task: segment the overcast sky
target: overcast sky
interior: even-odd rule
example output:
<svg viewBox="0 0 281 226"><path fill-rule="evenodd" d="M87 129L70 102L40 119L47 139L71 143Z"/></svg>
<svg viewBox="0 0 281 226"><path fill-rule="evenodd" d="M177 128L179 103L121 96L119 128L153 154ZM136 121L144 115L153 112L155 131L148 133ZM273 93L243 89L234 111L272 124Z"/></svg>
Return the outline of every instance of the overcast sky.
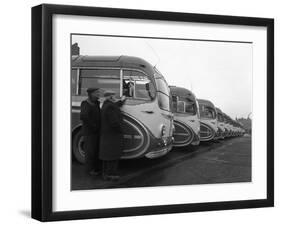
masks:
<svg viewBox="0 0 281 226"><path fill-rule="evenodd" d="M141 57L150 63L156 66L166 79L169 85L184 87L193 91L197 98L212 100L213 104L232 117L246 117L252 110L252 44L246 43L233 43L221 42L199 41L155 39L136 38L114 37L108 37L72 35L72 43L77 42L80 48L80 55L125 55Z"/></svg>

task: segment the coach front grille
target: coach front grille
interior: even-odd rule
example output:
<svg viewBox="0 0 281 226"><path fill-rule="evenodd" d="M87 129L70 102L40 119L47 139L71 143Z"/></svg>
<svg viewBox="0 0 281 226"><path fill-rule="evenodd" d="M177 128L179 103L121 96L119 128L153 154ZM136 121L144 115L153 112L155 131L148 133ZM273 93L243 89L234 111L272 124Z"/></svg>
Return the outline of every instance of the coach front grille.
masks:
<svg viewBox="0 0 281 226"><path fill-rule="evenodd" d="M206 124L201 122L200 125L200 139L201 141L205 141L212 140L215 136L215 132L210 126Z"/></svg>

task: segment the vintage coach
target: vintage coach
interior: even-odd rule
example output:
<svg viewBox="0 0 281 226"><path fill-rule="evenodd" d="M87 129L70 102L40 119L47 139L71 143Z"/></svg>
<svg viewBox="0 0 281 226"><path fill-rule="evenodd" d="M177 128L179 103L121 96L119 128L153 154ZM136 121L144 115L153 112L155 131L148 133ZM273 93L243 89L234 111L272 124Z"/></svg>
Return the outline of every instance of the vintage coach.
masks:
<svg viewBox="0 0 281 226"><path fill-rule="evenodd" d="M83 138L81 132L81 123L79 119L80 107L81 101L87 98L86 89L92 87L96 87L102 90L111 90L118 94L120 98L123 94L128 98L121 109L124 117L124 122L123 127L124 147L122 159L127 159L143 157L152 158L156 158L164 155L171 150L173 141L172 133L173 127L173 115L171 111L171 103L170 90L162 74L154 67L143 59L129 56L74 56L72 59L72 69L71 73L72 87L72 150L74 156L79 162L84 163ZM101 105L103 101L101 98Z"/></svg>
<svg viewBox="0 0 281 226"><path fill-rule="evenodd" d="M207 141L212 140L217 138L218 129L217 114L214 104L211 101L202 99L198 99L199 108L200 114L200 141Z"/></svg>
<svg viewBox="0 0 281 226"><path fill-rule="evenodd" d="M227 132L228 132L226 124L223 116L223 112L220 110L222 109L216 108L217 113L218 127L218 131L217 136L219 139L223 139L227 136Z"/></svg>
<svg viewBox="0 0 281 226"><path fill-rule="evenodd" d="M172 97L172 106L173 104L172 110L174 114L174 147L182 147L190 145L199 145L200 141L200 125L199 112L199 108L197 100L195 96L192 92L187 89L179 87L174 86L170 86L171 93Z"/></svg>
<svg viewBox="0 0 281 226"><path fill-rule="evenodd" d="M224 113L223 112L224 120L226 125L227 131L226 137L232 137L234 134L234 128L232 124L232 120L231 117Z"/></svg>

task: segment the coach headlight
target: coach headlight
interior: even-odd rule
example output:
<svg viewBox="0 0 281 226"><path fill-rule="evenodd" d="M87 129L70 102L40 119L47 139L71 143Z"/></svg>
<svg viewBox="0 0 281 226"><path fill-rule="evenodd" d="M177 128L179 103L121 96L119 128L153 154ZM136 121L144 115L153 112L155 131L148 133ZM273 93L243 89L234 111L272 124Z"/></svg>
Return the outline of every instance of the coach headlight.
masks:
<svg viewBox="0 0 281 226"><path fill-rule="evenodd" d="M161 136L162 138L165 137L166 133L166 128L164 124L161 129Z"/></svg>
<svg viewBox="0 0 281 226"><path fill-rule="evenodd" d="M161 135L164 146L166 146L168 142L166 134L167 130L166 132L166 127L164 124L161 129Z"/></svg>
<svg viewBox="0 0 281 226"><path fill-rule="evenodd" d="M172 124L172 132L175 133L175 126L176 125Z"/></svg>

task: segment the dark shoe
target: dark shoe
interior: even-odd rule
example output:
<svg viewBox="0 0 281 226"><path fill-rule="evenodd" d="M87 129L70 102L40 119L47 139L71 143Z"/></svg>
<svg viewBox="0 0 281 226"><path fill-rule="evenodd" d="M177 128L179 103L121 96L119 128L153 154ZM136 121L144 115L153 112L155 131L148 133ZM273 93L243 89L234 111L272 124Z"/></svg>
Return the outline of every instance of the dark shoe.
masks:
<svg viewBox="0 0 281 226"><path fill-rule="evenodd" d="M101 174L101 171L93 170L88 173L92 176L97 176Z"/></svg>
<svg viewBox="0 0 281 226"><path fill-rule="evenodd" d="M121 177L117 175L113 175L111 176L110 176L112 181L118 181L120 178Z"/></svg>
<svg viewBox="0 0 281 226"><path fill-rule="evenodd" d="M104 175L103 178L105 180L114 181L118 181L120 178L120 176L116 175Z"/></svg>

